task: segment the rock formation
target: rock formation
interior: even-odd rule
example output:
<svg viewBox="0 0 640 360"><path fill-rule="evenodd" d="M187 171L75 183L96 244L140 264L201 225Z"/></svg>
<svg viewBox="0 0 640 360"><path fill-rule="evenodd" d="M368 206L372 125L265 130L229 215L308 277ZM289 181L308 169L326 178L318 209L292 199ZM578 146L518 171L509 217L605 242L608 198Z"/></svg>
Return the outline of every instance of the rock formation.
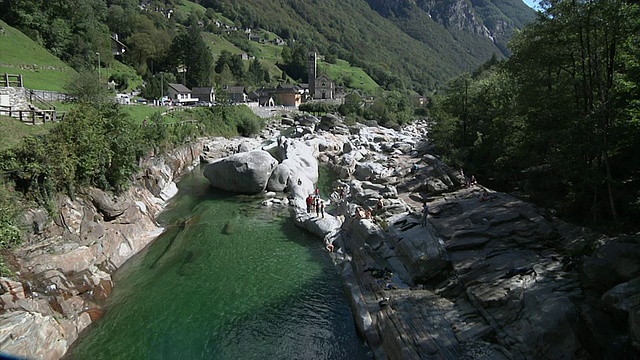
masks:
<svg viewBox="0 0 640 360"><path fill-rule="evenodd" d="M515 197L477 185L465 187L465 178L428 152L428 124L422 121L399 130L360 125L346 127L337 115L319 119L306 115L285 121L292 126L294 138L283 139L271 128L269 145L260 140L214 139L187 149L174 159L151 158L139 180L142 185L117 198L89 188L77 199L61 199L58 227L49 227L38 210L26 215L39 237L16 252L15 266L20 270L21 281L1 279L0 343L6 352L57 360L82 329L102 315L98 301L109 295L112 287L111 272L155 237L160 230L152 219L175 191L174 178L198 157L206 163L230 155L236 161L217 167L244 168L254 184L250 188L228 188L240 192L272 191L262 203L266 206L290 206L295 223L324 241L340 268L357 327L378 359L541 359L634 359L640 356L640 236L632 235L610 238L563 222L544 210ZM304 199L315 189L318 160L335 170L341 179L334 184L343 189L321 199L336 209L322 217L307 213ZM244 175L225 178L222 170L208 170L211 181L244 182ZM257 177L251 172L254 155L261 171ZM427 203L426 222L419 209Z"/></svg>
<svg viewBox="0 0 640 360"><path fill-rule="evenodd" d="M233 192L252 194L256 194L265 190L268 181L278 162L267 152L263 150L255 150L253 151L235 154L209 164L205 166L204 174L210 182L213 187Z"/></svg>
<svg viewBox="0 0 640 360"><path fill-rule="evenodd" d="M611 239L565 223L539 208L509 195L492 191L480 185L465 187L464 176L426 152L426 124L419 123L399 131L359 126L350 128L350 135L331 130L340 121L332 118L325 123L306 120L298 126L310 127L309 131L295 131L299 139L314 147L318 157L340 174L340 185L348 189L345 198L331 197L338 205L332 219L343 220L339 232L326 228L313 230L313 225L320 220L305 215L301 208L295 210L296 223L336 246L336 259L341 259L342 273L357 327L367 340L377 358L510 359L557 358L578 359L609 358L638 358L640 306L638 292L640 240L634 236ZM427 221L423 226L419 210L425 201L428 206ZM343 146L321 146L328 139L342 141ZM362 210L371 210L373 218L364 218L358 214ZM383 206L376 207L381 198Z"/></svg>
<svg viewBox="0 0 640 360"><path fill-rule="evenodd" d="M45 213L39 210L33 210L28 213L25 221L34 224L34 236L24 246L14 251L12 264L20 281L0 277L0 343L3 352L36 359L59 359L76 339L81 331L102 315L100 302L110 295L113 285L111 274L127 260L157 237L164 230L153 220L163 208L165 201L177 192L175 182L180 175L189 170L200 161L203 143L197 142L164 156L148 158L142 165L143 170L139 175L137 184L120 196L114 196L97 189L86 189L75 198L61 197L58 201L59 216L55 219L47 219Z"/></svg>

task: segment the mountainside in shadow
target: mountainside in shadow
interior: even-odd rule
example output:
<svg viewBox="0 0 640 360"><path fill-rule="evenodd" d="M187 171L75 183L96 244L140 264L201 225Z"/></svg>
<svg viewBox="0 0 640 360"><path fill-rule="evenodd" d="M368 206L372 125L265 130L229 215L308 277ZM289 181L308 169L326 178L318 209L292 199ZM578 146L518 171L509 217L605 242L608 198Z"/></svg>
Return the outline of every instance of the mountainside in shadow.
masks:
<svg viewBox="0 0 640 360"><path fill-rule="evenodd" d="M495 55L500 57L509 55L507 44L513 33L535 17L535 12L519 0L281 0L203 0L201 5L215 9L229 18L240 22L244 26L260 27L276 33L286 39L294 39L315 47L322 53L333 53L364 69L380 84L389 88L407 86L421 92L430 91L462 72L472 70Z"/></svg>

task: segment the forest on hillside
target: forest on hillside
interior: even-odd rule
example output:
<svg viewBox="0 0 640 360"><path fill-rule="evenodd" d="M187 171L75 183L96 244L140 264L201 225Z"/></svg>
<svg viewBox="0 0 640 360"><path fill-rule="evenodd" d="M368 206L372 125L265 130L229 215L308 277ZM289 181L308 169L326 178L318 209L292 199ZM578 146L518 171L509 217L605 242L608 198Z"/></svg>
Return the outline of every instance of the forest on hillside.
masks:
<svg viewBox="0 0 640 360"><path fill-rule="evenodd" d="M287 42L292 54L298 46L306 51L314 49L332 59L341 58L362 69L382 87L391 90L409 89L422 94L429 93L465 69L475 68L495 54L502 56L509 52L504 48L514 29L522 27L533 12L517 0L502 1L466 2L467 8L457 16L463 21L467 17L473 17L474 25L465 29L453 24L440 24L431 19L430 8L417 8L403 15L389 14L376 7L374 1L348 0L340 2L294 1L277 0L272 2L224 0L219 1L197 0L193 2L180 0L157 0L142 2L135 0L0 0L0 7L6 10L0 14L0 19L21 31L77 70L94 67L96 53L110 54L110 36L115 33L129 49L123 60L149 82L159 73L171 74L179 78L177 70L201 50L176 53L175 43L191 28L197 27L200 31L214 33L246 51L250 47L243 30L249 28L266 30L276 34ZM248 76L235 71L230 62L228 72L220 76L223 66L218 67L216 80L232 78L237 82L254 80L258 87L265 75L259 71ZM497 34L496 44L485 34L476 33L483 22L505 30L505 34ZM298 79L295 64L288 63L281 67L285 74L270 74L277 79ZM242 31L226 32L215 26L222 19ZM455 11L455 2L447 1L450 5L431 10L441 12L443 17ZM103 55L103 66L108 66L113 59ZM212 79L198 79L203 86Z"/></svg>
<svg viewBox="0 0 640 360"><path fill-rule="evenodd" d="M640 208L640 101L640 6L634 1L609 0L605 1L544 1L544 12L511 42L513 54L507 61L493 61L471 74L464 75L449 83L446 91L437 96L431 110L435 124L433 136L440 152L450 163L464 168L467 174L475 174L480 182L492 187L516 192L579 223L614 232L637 230Z"/></svg>

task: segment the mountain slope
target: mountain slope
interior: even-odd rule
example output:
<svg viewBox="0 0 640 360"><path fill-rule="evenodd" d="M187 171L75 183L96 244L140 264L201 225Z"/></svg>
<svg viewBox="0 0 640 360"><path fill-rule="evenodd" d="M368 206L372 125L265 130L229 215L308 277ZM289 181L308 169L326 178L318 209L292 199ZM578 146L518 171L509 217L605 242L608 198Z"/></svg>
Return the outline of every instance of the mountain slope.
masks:
<svg viewBox="0 0 640 360"><path fill-rule="evenodd" d="M528 17L533 18L535 13L519 0L413 0L219 0L215 1L203 1L203 5L213 7L229 18L236 18L244 25L261 27L278 34L286 39L290 38L309 43L323 53L333 53L363 68L381 85L391 87L401 86L400 81L421 92L433 89L462 71L469 71L491 58L494 53L503 54L508 53L505 46L514 29L522 26Z"/></svg>
<svg viewBox="0 0 640 360"><path fill-rule="evenodd" d="M0 21L0 61L0 73L19 74L23 75L23 81L26 88L57 91L62 91L64 86L76 73L72 68L50 53L44 48L16 29L8 25L4 22Z"/></svg>

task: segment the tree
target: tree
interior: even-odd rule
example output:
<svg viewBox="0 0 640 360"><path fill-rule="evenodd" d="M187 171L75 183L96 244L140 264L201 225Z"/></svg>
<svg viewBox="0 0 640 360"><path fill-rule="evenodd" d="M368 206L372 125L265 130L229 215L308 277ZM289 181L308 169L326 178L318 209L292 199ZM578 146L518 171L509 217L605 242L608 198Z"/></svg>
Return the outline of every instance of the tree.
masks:
<svg viewBox="0 0 640 360"><path fill-rule="evenodd" d="M211 54L207 45L202 37L198 26L191 26L188 30L175 38L172 47L172 51L175 55L177 66L183 66L186 73L185 78L186 86L190 88L197 86L209 86L213 84L213 62Z"/></svg>
<svg viewBox="0 0 640 360"><path fill-rule="evenodd" d="M250 63L248 68L247 77L250 82L256 85L266 82L267 84L269 81L269 74L267 70L263 67L259 60L254 58Z"/></svg>
<svg viewBox="0 0 640 360"><path fill-rule="evenodd" d="M619 219L616 192L622 178L615 179L616 170L612 167L628 145L622 134L623 129L632 129L627 122L631 120L626 114L627 100L619 97L620 87L618 80L626 72L624 62L637 61L637 53L625 59L620 52L621 45L627 43L633 37L638 25L631 14L637 13L637 6L618 0L577 2L561 1L547 3L544 16L528 30L521 33L514 43L514 56L510 62L510 68L528 94L522 94L522 102L527 112L532 115L527 123L532 134L545 141L538 143L539 151L571 189L567 195L578 208L590 208L594 220L601 216L604 204L608 207L609 217L615 221ZM590 206L586 201L591 197Z"/></svg>
<svg viewBox="0 0 640 360"><path fill-rule="evenodd" d="M301 42L297 42L292 45L288 45L284 47L281 55L284 62L279 66L287 75L295 80L299 80L303 81L307 80L308 74L307 64L308 51L308 47Z"/></svg>
<svg viewBox="0 0 640 360"><path fill-rule="evenodd" d="M220 74L223 70L226 64L233 76L236 80L240 81L245 78L245 73L244 64L240 55L235 55L226 50L223 50L220 55L215 65L215 71Z"/></svg>
<svg viewBox="0 0 640 360"><path fill-rule="evenodd" d="M413 119L413 107L408 94L395 91L385 92L382 96L378 96L371 107L367 109L365 115L367 118L377 120L382 126L392 127L408 123Z"/></svg>
<svg viewBox="0 0 640 360"><path fill-rule="evenodd" d="M76 102L81 103L105 103L110 97L106 87L99 83L98 78L98 74L95 72L85 70L80 72L76 75L65 85L65 89L68 94L72 95Z"/></svg>
<svg viewBox="0 0 640 360"><path fill-rule="evenodd" d="M344 102L339 106L338 110L342 116L352 115L360 115L362 111L364 104L364 100L356 93L352 92L345 96Z"/></svg>
<svg viewBox="0 0 640 360"><path fill-rule="evenodd" d="M217 75L217 83L222 86L228 86L233 84L233 80L234 78L228 64L224 64L224 65L221 72Z"/></svg>

